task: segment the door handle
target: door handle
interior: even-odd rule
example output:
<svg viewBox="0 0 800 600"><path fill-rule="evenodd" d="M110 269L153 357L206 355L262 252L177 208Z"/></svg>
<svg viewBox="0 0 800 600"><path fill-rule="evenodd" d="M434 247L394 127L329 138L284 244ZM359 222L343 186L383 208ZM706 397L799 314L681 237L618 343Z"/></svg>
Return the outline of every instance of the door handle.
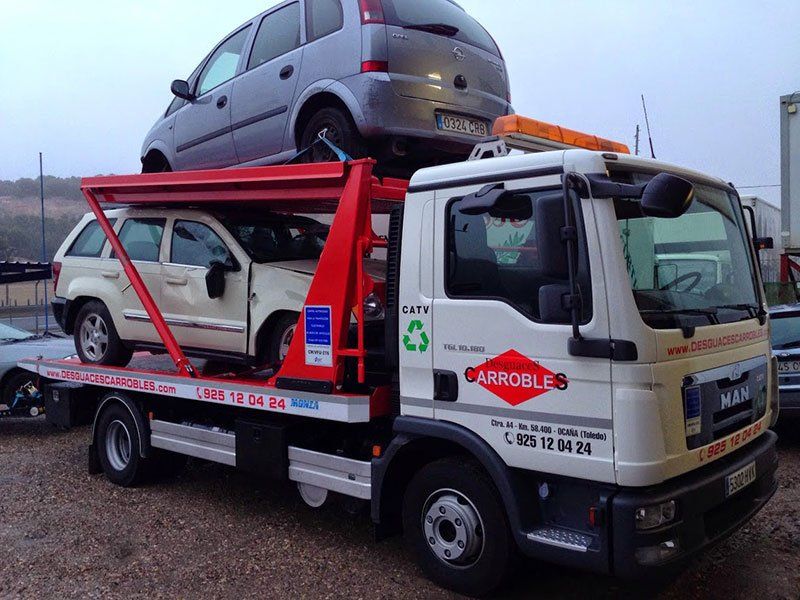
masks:
<svg viewBox="0 0 800 600"><path fill-rule="evenodd" d="M228 100L227 96L223 95L218 100L216 104L217 108L221 109L223 108L227 105L228 101Z"/></svg>
<svg viewBox="0 0 800 600"><path fill-rule="evenodd" d="M456 402L458 398L458 377L456 373L450 371L438 370L434 370L434 400L446 402Z"/></svg>
<svg viewBox="0 0 800 600"><path fill-rule="evenodd" d="M165 280L167 284L178 286L184 286L188 285L188 277L166 277Z"/></svg>
<svg viewBox="0 0 800 600"><path fill-rule="evenodd" d="M112 279L119 279L120 276L119 272L111 271L102 271L101 274L103 278Z"/></svg>
<svg viewBox="0 0 800 600"><path fill-rule="evenodd" d="M294 72L294 67L291 65L289 65L285 67L280 71L280 78L284 80L288 79L292 76Z"/></svg>

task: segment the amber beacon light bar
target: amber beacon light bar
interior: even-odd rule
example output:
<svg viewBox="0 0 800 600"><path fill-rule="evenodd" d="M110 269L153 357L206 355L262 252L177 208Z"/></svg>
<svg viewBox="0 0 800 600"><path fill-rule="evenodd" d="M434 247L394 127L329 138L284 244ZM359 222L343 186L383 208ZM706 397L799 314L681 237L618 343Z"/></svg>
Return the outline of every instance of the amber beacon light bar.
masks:
<svg viewBox="0 0 800 600"><path fill-rule="evenodd" d="M517 115L510 115L496 119L493 129L493 134L503 139L508 147L521 150L538 152L542 151L572 148L580 148L597 151L611 152L625 154L631 154L627 145L609 140L593 135L572 130L559 126Z"/></svg>

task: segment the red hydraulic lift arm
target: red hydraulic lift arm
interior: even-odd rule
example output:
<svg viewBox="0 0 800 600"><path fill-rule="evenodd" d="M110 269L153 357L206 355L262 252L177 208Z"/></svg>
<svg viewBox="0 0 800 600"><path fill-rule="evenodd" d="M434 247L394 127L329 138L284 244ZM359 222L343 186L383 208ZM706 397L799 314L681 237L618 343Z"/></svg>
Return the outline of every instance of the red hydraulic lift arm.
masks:
<svg viewBox="0 0 800 600"><path fill-rule="evenodd" d="M196 370L181 349L152 297L106 216L92 190L84 187L82 191L99 224L106 235L131 284L150 318L176 366L183 375L190 377L196 377Z"/></svg>

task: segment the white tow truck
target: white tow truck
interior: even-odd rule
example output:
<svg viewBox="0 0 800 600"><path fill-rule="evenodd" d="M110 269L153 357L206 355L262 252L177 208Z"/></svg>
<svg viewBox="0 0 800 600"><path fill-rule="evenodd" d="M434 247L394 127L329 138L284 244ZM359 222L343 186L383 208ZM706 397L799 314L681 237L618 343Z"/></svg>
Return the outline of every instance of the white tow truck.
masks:
<svg viewBox="0 0 800 600"><path fill-rule="evenodd" d="M495 131L515 147L547 151L485 159L422 170L408 183L371 177L372 161L84 179L83 191L176 367L152 367L153 359L137 355L126 369L33 358L19 364L43 378L49 417L67 424L88 405L94 413L89 467L121 485L134 485L151 472L180 466L180 456L192 456L248 470L256 477L295 480L306 503L319 507L332 492L369 502L378 538L403 532L426 574L440 585L469 594L484 594L504 582L515 554L623 577L648 577L681 567L690 556L737 530L765 505L776 489L776 436L769 428L777 419L776 365L770 354L768 317L754 252L736 190L721 179L630 154L619 144L515 116L499 120ZM335 212L329 236L287 356L282 364L232 373L204 370L185 357L103 213L98 202L170 207L228 202L294 213ZM703 273L660 268L659 256L716 256L731 267L717 280L700 285ZM387 251L386 283L372 281L362 261L383 248ZM362 302L377 292L387 311L382 323L365 322ZM372 216L390 214L388 237L374 234Z"/></svg>

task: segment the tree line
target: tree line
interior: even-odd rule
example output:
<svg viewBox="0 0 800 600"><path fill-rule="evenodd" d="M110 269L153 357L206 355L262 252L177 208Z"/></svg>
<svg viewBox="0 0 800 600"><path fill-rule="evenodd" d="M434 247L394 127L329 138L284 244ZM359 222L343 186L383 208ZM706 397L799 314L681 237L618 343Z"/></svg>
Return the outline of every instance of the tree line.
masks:
<svg viewBox="0 0 800 600"><path fill-rule="evenodd" d="M45 175L44 180L44 188L45 198L63 198L76 201L82 201L83 196L80 190L80 177L69 177L65 178ZM40 194L40 185L39 178L21 178L14 181L8 180L0 180L0 197L8 197L20 199L31 198L38 198Z"/></svg>
<svg viewBox="0 0 800 600"><path fill-rule="evenodd" d="M40 261L42 257L41 238L41 219L39 215L26 213L14 214L13 205L10 214L3 214L0 224L0 260ZM46 243L46 260L51 260L58 248L80 218L77 214L69 215L48 216L46 211L45 223ZM78 203L83 202L79 177L66 177L44 176L44 192L46 201L58 198ZM36 202L37 207L40 194L40 178L22 178L14 181L0 179L0 197Z"/></svg>

